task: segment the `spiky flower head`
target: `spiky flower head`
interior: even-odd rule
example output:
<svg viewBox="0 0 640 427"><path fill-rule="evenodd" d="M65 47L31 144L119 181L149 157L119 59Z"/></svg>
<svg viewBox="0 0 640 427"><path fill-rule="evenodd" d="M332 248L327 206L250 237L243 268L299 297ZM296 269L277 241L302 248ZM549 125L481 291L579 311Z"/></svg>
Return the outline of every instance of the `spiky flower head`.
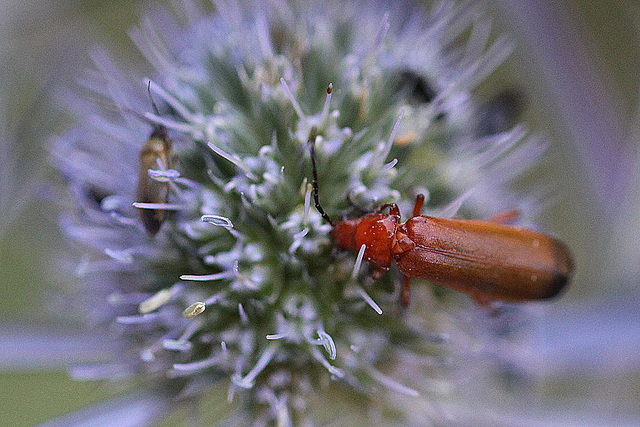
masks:
<svg viewBox="0 0 640 427"><path fill-rule="evenodd" d="M507 208L522 207L509 192L507 183L541 153L541 143L519 144L526 134L521 126L483 135L471 90L507 56L510 45L501 39L488 46L490 30L475 5L442 2L429 11L400 2L288 2L276 0L245 4L217 0L212 15L185 6L175 20L163 10L155 13L132 32L133 39L155 69L153 77L129 81L103 52L94 54L96 70L83 80L85 91L69 103L80 123L56 142L51 151L70 188L75 207L62 220L64 230L85 252L77 271L85 285L74 301L98 331L113 342L114 356L110 363L73 369L75 375L86 379L133 378L182 398L203 396L214 385L223 384L248 420L286 424L319 418L311 403L321 394L330 405L335 396L360 396L365 404L356 411L402 422L412 418L397 396L420 396L427 401L447 389L438 381L444 358L462 354L474 335L454 307L470 307L449 293L431 294L426 286L416 292L410 312L399 314L394 270L375 283L355 255L333 251L329 225L311 203L310 139L315 141L321 204L334 219L369 211L384 203L398 203L406 216L417 193L428 194L427 213L449 217L457 212L477 219ZM146 159L140 150L156 147Z"/></svg>

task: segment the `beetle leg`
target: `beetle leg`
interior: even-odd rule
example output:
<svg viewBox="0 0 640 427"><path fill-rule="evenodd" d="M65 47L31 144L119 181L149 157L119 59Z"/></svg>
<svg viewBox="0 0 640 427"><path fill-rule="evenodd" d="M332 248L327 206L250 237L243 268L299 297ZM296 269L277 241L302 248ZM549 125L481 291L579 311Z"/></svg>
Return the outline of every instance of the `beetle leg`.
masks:
<svg viewBox="0 0 640 427"><path fill-rule="evenodd" d="M491 222L499 224L506 225L513 223L520 215L520 211L516 209L507 211L501 212L497 214L486 219L487 222Z"/></svg>
<svg viewBox="0 0 640 427"><path fill-rule="evenodd" d="M475 292L471 294L471 295L477 305L486 308L490 307L490 306L493 301L490 297L485 294L479 292Z"/></svg>
<svg viewBox="0 0 640 427"><path fill-rule="evenodd" d="M398 205L394 203L390 203L392 204L385 204L379 207L374 213L378 214L382 212L384 209L389 208L389 213L392 215L400 216L400 211Z"/></svg>
<svg viewBox="0 0 640 427"><path fill-rule="evenodd" d="M483 309L491 316L497 316L499 313L499 309L500 305L493 299L487 295L480 292L476 292L471 295L477 305Z"/></svg>
<svg viewBox="0 0 640 427"><path fill-rule="evenodd" d="M412 218L415 217L420 216L422 207L424 203L425 197L423 194L418 194L416 197L416 201L414 206Z"/></svg>
<svg viewBox="0 0 640 427"><path fill-rule="evenodd" d="M485 294L478 292L471 295L477 305L483 309L491 316L495 316L499 315L500 311L500 306L497 301L493 299Z"/></svg>
<svg viewBox="0 0 640 427"><path fill-rule="evenodd" d="M411 279L409 276L403 275L403 278L401 288L401 303L404 308L408 307L410 302L411 284Z"/></svg>

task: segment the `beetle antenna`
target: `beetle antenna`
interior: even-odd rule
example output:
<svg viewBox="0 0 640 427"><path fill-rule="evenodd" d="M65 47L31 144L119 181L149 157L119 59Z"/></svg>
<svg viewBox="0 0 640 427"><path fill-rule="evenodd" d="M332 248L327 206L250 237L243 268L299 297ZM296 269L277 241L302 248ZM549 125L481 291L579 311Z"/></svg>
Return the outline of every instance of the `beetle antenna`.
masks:
<svg viewBox="0 0 640 427"><path fill-rule="evenodd" d="M313 178L312 182L313 190L313 195L316 208L321 215L329 224L333 226L333 222L326 212L324 210L320 204L319 199L318 192L318 185L317 170L315 156L315 142L317 134L317 129L314 125L311 130L308 141L310 145L310 154L312 165L312 174Z"/></svg>
<svg viewBox="0 0 640 427"><path fill-rule="evenodd" d="M160 114L156 104L153 99L152 94L150 90L151 80L149 80L148 83L148 93L150 101L153 107L154 111L156 115L160 116Z"/></svg>
<svg viewBox="0 0 640 427"><path fill-rule="evenodd" d="M152 125L154 130L151 136L158 136L163 139L167 138L167 134L166 129L162 124L152 123ZM150 91L151 80L149 80L147 89L148 91L148 95L154 111L157 116L161 116L159 110L152 96L151 89Z"/></svg>

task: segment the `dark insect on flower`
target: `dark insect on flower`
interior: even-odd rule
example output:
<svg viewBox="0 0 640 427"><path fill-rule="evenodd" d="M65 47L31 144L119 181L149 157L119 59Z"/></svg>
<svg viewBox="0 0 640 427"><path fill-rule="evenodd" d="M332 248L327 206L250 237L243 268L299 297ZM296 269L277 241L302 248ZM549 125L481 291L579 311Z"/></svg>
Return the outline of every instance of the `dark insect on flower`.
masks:
<svg viewBox="0 0 640 427"><path fill-rule="evenodd" d="M141 221L149 234L154 235L158 233L167 215L167 211L163 209L154 209L154 205L167 203L170 189L169 182L160 174L153 176L152 174L158 169L165 171L173 167L172 143L168 136L166 127L160 124L154 124L154 128L148 139L140 151L139 159L140 163L136 194L136 205L139 209ZM152 98L149 81L147 90L155 113L159 115L158 109Z"/></svg>

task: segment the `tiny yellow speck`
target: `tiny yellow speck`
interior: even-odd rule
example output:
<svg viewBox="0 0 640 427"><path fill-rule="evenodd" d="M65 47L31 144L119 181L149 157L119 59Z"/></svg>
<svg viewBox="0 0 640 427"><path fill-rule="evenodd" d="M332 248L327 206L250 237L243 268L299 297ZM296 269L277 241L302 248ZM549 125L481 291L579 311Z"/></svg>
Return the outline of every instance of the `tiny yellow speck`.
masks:
<svg viewBox="0 0 640 427"><path fill-rule="evenodd" d="M149 298L141 302L138 309L139 313L144 314L149 313L155 310L165 304L170 300L171 296L171 291L168 289L163 289L155 294Z"/></svg>
<svg viewBox="0 0 640 427"><path fill-rule="evenodd" d="M183 313L184 315L187 319L191 319L195 317L205 311L206 307L205 303L203 302L196 302L191 305L185 309Z"/></svg>

